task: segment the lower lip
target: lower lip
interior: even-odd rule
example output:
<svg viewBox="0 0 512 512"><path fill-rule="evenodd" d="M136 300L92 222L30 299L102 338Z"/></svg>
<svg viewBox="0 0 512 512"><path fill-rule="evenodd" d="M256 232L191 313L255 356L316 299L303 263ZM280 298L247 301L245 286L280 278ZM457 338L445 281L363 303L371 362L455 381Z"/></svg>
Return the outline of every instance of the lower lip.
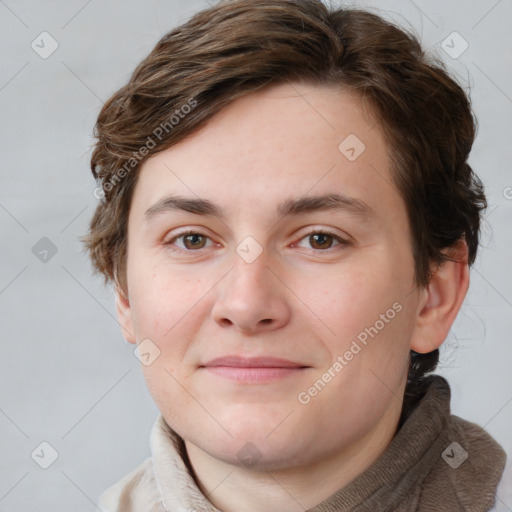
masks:
<svg viewBox="0 0 512 512"><path fill-rule="evenodd" d="M222 377L241 382L248 382L261 383L289 377L297 374L306 368L300 367L242 367L220 366L203 367L210 372Z"/></svg>

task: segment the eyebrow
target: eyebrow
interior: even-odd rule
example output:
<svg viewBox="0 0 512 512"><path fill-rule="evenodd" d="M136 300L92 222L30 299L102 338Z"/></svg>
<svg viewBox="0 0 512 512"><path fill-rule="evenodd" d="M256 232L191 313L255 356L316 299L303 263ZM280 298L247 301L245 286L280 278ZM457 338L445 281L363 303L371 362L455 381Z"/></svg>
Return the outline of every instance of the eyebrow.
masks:
<svg viewBox="0 0 512 512"><path fill-rule="evenodd" d="M317 211L334 210L343 210L365 219L375 216L374 210L362 200L341 194L327 194L325 195L307 196L294 199L295 198L288 199L278 205L277 212L278 216L297 215L303 213L309 213ZM148 220L165 213L172 211L184 211L199 215L217 217L221 219L225 219L225 214L221 207L206 199L170 195L162 198L152 206L145 211L144 218Z"/></svg>

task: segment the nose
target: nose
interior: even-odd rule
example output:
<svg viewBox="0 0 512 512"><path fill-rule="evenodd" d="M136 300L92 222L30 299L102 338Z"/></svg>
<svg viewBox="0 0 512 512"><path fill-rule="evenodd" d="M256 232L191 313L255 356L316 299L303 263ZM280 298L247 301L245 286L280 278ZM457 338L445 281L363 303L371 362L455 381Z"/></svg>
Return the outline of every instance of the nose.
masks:
<svg viewBox="0 0 512 512"><path fill-rule="evenodd" d="M276 270L269 268L264 251L255 261L248 263L235 253L233 257L233 269L219 284L217 297L212 312L214 319L222 328L233 328L239 331L254 334L281 328L289 322L291 310L286 293L286 288L276 276Z"/></svg>

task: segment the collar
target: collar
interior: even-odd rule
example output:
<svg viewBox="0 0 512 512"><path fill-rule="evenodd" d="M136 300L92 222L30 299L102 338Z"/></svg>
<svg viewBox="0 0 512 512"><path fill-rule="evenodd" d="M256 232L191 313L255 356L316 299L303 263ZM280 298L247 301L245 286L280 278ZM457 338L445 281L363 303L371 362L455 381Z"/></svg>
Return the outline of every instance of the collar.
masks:
<svg viewBox="0 0 512 512"><path fill-rule="evenodd" d="M506 454L496 441L480 427L450 414L450 389L446 380L439 376L432 376L425 394L399 430L386 450L376 462L350 483L323 502L313 508L308 512L329 512L432 511L449 510L453 512L460 510L488 511L494 502L496 486L504 469ZM183 441L167 424L160 413L150 434L155 480L165 510L176 512L186 512L190 510L220 512L200 491L190 471ZM465 452L468 457L459 465L455 467L464 456Z"/></svg>

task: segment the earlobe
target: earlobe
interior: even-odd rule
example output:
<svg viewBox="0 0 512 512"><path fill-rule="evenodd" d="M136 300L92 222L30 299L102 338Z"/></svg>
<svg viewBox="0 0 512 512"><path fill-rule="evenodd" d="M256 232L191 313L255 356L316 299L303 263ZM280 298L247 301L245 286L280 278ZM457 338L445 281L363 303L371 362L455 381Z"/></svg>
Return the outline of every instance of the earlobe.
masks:
<svg viewBox="0 0 512 512"><path fill-rule="evenodd" d="M135 345L136 340L133 327L132 314L131 308L128 296L117 286L115 292L116 298L116 308L118 319L122 332L122 334L126 341Z"/></svg>
<svg viewBox="0 0 512 512"><path fill-rule="evenodd" d="M460 241L458 244L446 251L451 259L442 263L433 274L429 283L422 293L418 309L415 329L411 341L411 350L420 353L428 353L440 347L445 340L466 295L469 285L468 249L465 241Z"/></svg>

